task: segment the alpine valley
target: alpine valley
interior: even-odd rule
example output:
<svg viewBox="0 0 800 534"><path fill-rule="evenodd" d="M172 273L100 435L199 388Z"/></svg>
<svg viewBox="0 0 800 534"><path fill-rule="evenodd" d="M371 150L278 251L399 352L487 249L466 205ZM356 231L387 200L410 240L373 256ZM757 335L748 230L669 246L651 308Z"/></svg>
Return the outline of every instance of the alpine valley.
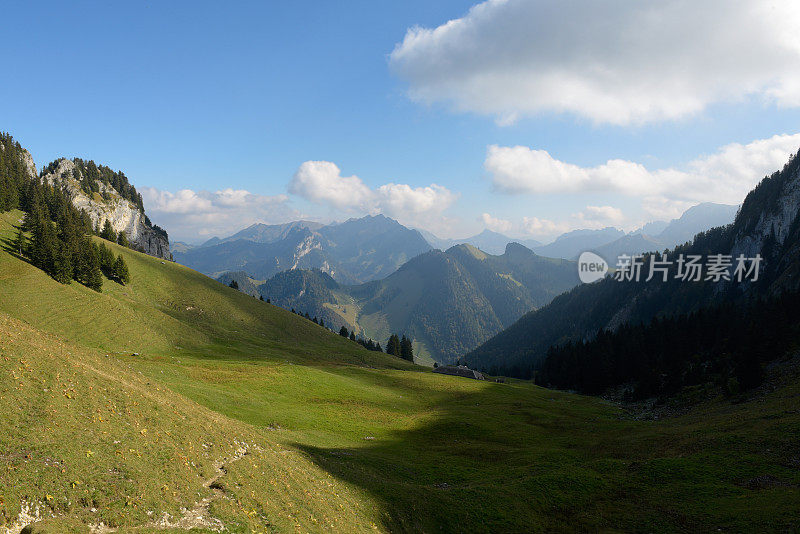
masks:
<svg viewBox="0 0 800 534"><path fill-rule="evenodd" d="M0 433L0 529L11 533L146 532L348 532L795 531L800 517L800 385L798 292L800 275L800 157L756 186L739 208L702 204L672 222L656 222L628 235L615 229L576 231L547 245L521 244L501 234L478 234L489 254L470 243L439 242L382 215L325 225L307 221L257 226L197 246L169 243L166 231L149 221L142 198L124 173L78 158L57 160L37 172L30 154L7 133L0 140L0 411L4 432ZM665 254L761 254L765 267L758 280L741 286L728 281L640 283L607 279L579 286L574 255L582 248L644 254L645 267ZM395 333L412 340L414 357L397 357ZM438 366L456 361L473 369Z"/></svg>

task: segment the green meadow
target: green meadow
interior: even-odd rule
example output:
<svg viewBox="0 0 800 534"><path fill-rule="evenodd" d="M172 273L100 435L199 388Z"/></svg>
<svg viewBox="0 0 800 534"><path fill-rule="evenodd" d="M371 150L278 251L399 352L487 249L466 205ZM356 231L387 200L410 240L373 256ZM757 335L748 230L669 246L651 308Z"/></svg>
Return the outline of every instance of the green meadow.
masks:
<svg viewBox="0 0 800 534"><path fill-rule="evenodd" d="M10 247L21 212L0 214L0 496L0 528L18 525L21 517L35 516L34 532L149 531L316 532L364 532L781 531L800 530L800 379L734 402L720 398L700 404L682 415L656 420L638 420L621 407L597 398L543 389L521 381L498 383L449 377L361 347L302 318L227 287L188 268L108 244L127 261L133 281L126 287L105 279L102 294L77 284L61 285L14 254Z"/></svg>

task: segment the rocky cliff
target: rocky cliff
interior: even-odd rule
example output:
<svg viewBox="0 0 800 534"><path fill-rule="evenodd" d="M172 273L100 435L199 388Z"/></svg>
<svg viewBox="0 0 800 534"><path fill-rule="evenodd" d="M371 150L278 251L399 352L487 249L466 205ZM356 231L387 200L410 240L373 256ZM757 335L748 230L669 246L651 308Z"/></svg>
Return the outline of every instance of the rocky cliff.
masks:
<svg viewBox="0 0 800 534"><path fill-rule="evenodd" d="M102 173L97 172L98 168L90 161L88 166L81 160L71 160L63 158L52 163L44 169L42 178L54 186L64 187L72 199L73 204L78 208L86 211L95 227L102 228L108 220L116 233L125 232L132 247L153 256L171 260L171 255L167 233L157 226L152 224L145 214L140 200L136 202L126 197L110 183L102 178ZM125 187L131 188L125 180Z"/></svg>

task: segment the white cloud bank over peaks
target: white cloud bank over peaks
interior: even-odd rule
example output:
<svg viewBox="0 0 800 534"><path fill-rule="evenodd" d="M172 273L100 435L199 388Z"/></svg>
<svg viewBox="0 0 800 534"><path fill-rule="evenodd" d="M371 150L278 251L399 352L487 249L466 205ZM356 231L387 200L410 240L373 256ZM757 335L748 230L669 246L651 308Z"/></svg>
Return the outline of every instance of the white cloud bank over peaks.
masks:
<svg viewBox="0 0 800 534"><path fill-rule="evenodd" d="M519 116L545 112L570 113L598 122L622 125L675 119L702 111L709 104L755 96L786 106L800 106L800 4L795 0L661 0L654 2L575 0L490 0L474 6L465 16L434 28L411 27L389 57L392 69L409 83L410 98L427 103L446 100L458 110L495 115L499 125L512 123Z"/></svg>
<svg viewBox="0 0 800 534"><path fill-rule="evenodd" d="M483 213L479 219L479 221L483 222L484 226L489 230L500 233L506 233L512 230L514 226L512 222L509 220L494 217L488 213Z"/></svg>
<svg viewBox="0 0 800 534"><path fill-rule="evenodd" d="M434 225L441 226L445 219L442 213L455 202L458 196L446 188L435 184L423 187L412 187L406 184L389 183L372 189L357 176L342 176L339 168L336 164L326 161L307 161L302 163L289 183L288 192L320 205L325 205L341 212L355 214L374 214L381 213L394 218L405 224L424 227Z"/></svg>
<svg viewBox="0 0 800 534"><path fill-rule="evenodd" d="M800 147L800 134L778 135L744 145L736 143L726 145L713 154L701 156L689 162L684 171L673 168L650 170L640 163L618 159L593 167L582 167L555 159L546 151L522 146L504 147L493 145L488 147L484 165L496 190L507 193L620 193L627 196L641 198L643 208L654 216L673 217L691 205L706 201L733 204L740 204L748 192L765 176L781 168ZM614 220L613 213L605 208L606 220ZM586 212L587 218L593 214Z"/></svg>
<svg viewBox="0 0 800 534"><path fill-rule="evenodd" d="M193 242L206 239L212 236L226 236L257 222L268 223L279 223L298 218L302 215L287 205L288 197L284 195L270 196L255 194L245 190L237 190L230 188L213 192L184 189L173 193L150 187L142 187L141 191L147 213L154 222L168 229L171 240L182 240Z"/></svg>

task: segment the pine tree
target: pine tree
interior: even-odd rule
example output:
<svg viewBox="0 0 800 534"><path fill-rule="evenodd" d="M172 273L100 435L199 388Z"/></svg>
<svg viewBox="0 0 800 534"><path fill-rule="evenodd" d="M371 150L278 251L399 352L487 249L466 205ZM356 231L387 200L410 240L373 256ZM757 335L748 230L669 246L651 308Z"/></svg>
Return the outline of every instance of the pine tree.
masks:
<svg viewBox="0 0 800 534"><path fill-rule="evenodd" d="M404 359L413 362L413 346L411 341L404 334L400 343L400 356Z"/></svg>
<svg viewBox="0 0 800 534"><path fill-rule="evenodd" d="M113 270L114 278L123 285L129 284L130 280L130 276L128 268L121 254L115 260Z"/></svg>
<svg viewBox="0 0 800 534"><path fill-rule="evenodd" d="M97 254L100 267L101 270L106 277L110 279L115 279L115 259L112 251L102 242L97 248Z"/></svg>
<svg viewBox="0 0 800 534"><path fill-rule="evenodd" d="M395 356L400 357L400 342L399 338L396 334L392 334L387 342L386 353Z"/></svg>
<svg viewBox="0 0 800 534"><path fill-rule="evenodd" d="M237 281L232 279L229 283L228 286L233 289L238 290L239 288L238 282Z"/></svg>
<svg viewBox="0 0 800 534"><path fill-rule="evenodd" d="M106 220L101 233L100 232L100 237L109 241L116 242L117 240L117 235L112 226L109 219Z"/></svg>
<svg viewBox="0 0 800 534"><path fill-rule="evenodd" d="M264 300L264 299L263 295L259 295L259 300L263 302Z"/></svg>
<svg viewBox="0 0 800 534"><path fill-rule="evenodd" d="M351 341L355 341L356 339L356 337L354 331L351 331L349 337L349 338Z"/></svg>
<svg viewBox="0 0 800 534"><path fill-rule="evenodd" d="M130 248L130 243L125 232L121 231L118 236L117 241L118 244L124 247L129 248Z"/></svg>
<svg viewBox="0 0 800 534"><path fill-rule="evenodd" d="M12 246L14 251L15 251L21 256L25 256L27 245L27 240L24 234L22 227L21 226L18 230L17 234Z"/></svg>
<svg viewBox="0 0 800 534"><path fill-rule="evenodd" d="M102 288L102 275L98 255L97 248L92 242L87 239L87 246L85 246L84 251L86 266L86 276L85 285L91 289L100 292Z"/></svg>
<svg viewBox="0 0 800 534"><path fill-rule="evenodd" d="M73 277L72 256L71 251L66 247L61 246L55 253L53 260L53 270L52 275L55 280L63 284L69 284Z"/></svg>
<svg viewBox="0 0 800 534"><path fill-rule="evenodd" d="M349 337L349 333L348 329L344 326L343 326L340 328L339 335L346 338Z"/></svg>

